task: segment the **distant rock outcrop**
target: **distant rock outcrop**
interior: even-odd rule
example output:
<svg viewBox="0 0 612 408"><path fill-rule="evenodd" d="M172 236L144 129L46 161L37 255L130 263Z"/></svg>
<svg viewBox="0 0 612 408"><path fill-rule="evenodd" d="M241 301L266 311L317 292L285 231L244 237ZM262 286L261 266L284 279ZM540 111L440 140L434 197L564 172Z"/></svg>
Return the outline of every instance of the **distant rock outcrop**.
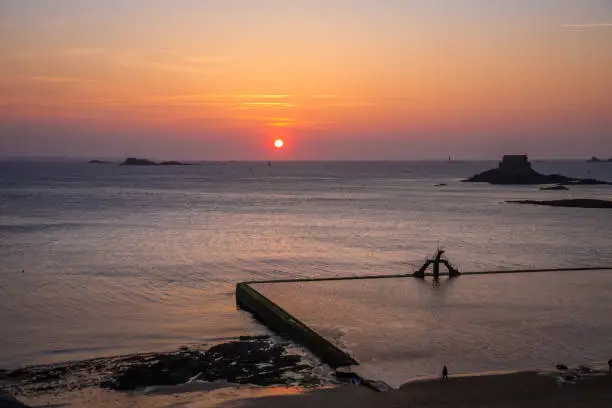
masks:
<svg viewBox="0 0 612 408"><path fill-rule="evenodd" d="M547 201L529 200L507 201L508 203L523 204L536 205L557 207L580 208L612 208L612 201L593 199L565 199L563 200L553 200Z"/></svg>
<svg viewBox="0 0 612 408"><path fill-rule="evenodd" d="M189 163L185 163L177 161L163 161L159 163L147 159L137 158L128 158L120 165L141 166L177 166L192 165Z"/></svg>
<svg viewBox="0 0 612 408"><path fill-rule="evenodd" d="M109 161L95 160L91 160L87 163L92 164L108 164L112 163Z"/></svg>
<svg viewBox="0 0 612 408"><path fill-rule="evenodd" d="M594 157L590 158L592 159L587 160L587 162L592 163L599 163L612 162L612 158L607 159L609 160L605 160L599 159L600 158L594 156Z"/></svg>
<svg viewBox="0 0 612 408"><path fill-rule="evenodd" d="M164 162L160 162L159 165L166 166L180 166L191 165L191 163L185 163L177 161L162 161Z"/></svg>
<svg viewBox="0 0 612 408"><path fill-rule="evenodd" d="M565 191L569 190L569 188L563 185L556 185L552 186L548 186L540 188L540 190L549 191L554 191L556 190L561 191Z"/></svg>
<svg viewBox="0 0 612 408"><path fill-rule="evenodd" d="M126 159L121 164L121 165L132 166L148 166L157 165L157 163L146 159L136 158L131 157Z"/></svg>
<svg viewBox="0 0 612 408"><path fill-rule="evenodd" d="M524 185L545 184L568 185L593 185L610 184L606 182L594 179L577 179L555 174L551 175L544 175L537 172L533 169L526 155L505 155L497 168L488 170L462 181L467 182L478 182L505 185Z"/></svg>

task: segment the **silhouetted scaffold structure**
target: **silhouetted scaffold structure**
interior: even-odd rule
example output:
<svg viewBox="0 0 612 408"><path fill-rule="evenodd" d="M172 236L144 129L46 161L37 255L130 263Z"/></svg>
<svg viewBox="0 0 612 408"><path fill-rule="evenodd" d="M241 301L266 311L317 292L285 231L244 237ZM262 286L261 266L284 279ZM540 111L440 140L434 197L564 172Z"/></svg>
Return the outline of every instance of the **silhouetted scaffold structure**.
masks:
<svg viewBox="0 0 612 408"><path fill-rule="evenodd" d="M431 259L427 259L425 263L421 267L419 270L413 273L414 277L424 278L426 275L426 271L430 265L433 265L433 278L439 278L440 274L440 265L442 264L447 268L449 277L457 277L461 274L458 269L449 262L444 256L445 250L438 248L435 257Z"/></svg>

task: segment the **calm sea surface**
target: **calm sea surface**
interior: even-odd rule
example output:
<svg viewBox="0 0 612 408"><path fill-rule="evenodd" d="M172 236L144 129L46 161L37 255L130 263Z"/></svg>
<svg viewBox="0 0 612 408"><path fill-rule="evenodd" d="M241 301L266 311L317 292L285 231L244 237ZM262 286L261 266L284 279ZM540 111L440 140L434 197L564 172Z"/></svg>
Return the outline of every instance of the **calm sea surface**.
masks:
<svg viewBox="0 0 612 408"><path fill-rule="evenodd" d="M571 191L541 191L534 186L514 187L459 183L460 179L496 165L492 162L409 162L401 163L273 163L225 163L183 167L129 167L72 163L0 163L0 368L136 352L174 349L183 344L211 342L264 330L246 314L236 311L233 293L235 283L243 280L401 273L411 271L440 244L445 246L452 261L463 270L595 266L612 266L612 211L601 209L566 209L505 204L505 200L574 197L612 198L612 186L572 187ZM591 164L576 162L533 163L539 171L612 180L612 164ZM597 314L612 279L605 274L582 274L589 290L580 290L580 313L588 314L590 304ZM497 296L513 305L517 293L530 293L530 281L510 278ZM520 297L524 315L540 305L537 293ZM482 306L472 298L461 319L477 316L490 300L484 299ZM574 285L558 285L559 298L568 297ZM477 289L464 280L468 293ZM601 319L612 319L610 312Z"/></svg>

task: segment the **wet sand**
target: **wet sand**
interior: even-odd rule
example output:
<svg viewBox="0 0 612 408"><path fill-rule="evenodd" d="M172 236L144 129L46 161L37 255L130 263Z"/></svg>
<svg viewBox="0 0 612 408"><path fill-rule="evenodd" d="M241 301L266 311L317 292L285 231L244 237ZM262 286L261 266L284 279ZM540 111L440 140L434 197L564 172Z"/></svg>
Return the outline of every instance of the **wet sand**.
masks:
<svg viewBox="0 0 612 408"><path fill-rule="evenodd" d="M520 373L507 375L472 377L453 379L445 384L435 381L411 383L396 391L385 393L377 393L361 388L342 387L331 390L319 391L300 396L281 397L242 401L232 406L248 408L305 407L375 407L379 408L436 407L509 407L575 407L579 406L600 407L609 407L612 403L612 381L606 377L595 378L581 381L575 384L567 384L559 385L554 378L542 376L534 373Z"/></svg>
<svg viewBox="0 0 612 408"><path fill-rule="evenodd" d="M582 379L575 383L559 383L555 377L531 372L504 375L452 378L444 384L438 381L415 382L407 384L396 391L381 393L356 385L345 385L332 388L308 391L300 388L256 387L234 387L210 389L206 391L193 389L178 393L167 390L148 395L129 394L97 389L89 389L58 395L43 395L23 401L35 408L51 405L67 407L135 407L168 408L172 407L203 408L216 406L241 408L328 407L338 408L349 407L405 408L410 407L498 407L505 408L554 407L558 408L583 406L594 407L610 407L612 403L612 378L604 375Z"/></svg>

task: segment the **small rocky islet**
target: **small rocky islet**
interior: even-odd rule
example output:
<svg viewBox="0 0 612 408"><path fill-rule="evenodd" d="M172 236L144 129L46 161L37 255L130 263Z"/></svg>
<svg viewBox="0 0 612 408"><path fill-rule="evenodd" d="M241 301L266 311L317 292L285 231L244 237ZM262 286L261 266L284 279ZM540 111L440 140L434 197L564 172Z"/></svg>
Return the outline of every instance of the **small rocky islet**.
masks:
<svg viewBox="0 0 612 408"><path fill-rule="evenodd" d="M156 162L148 159L132 157L129 157L119 164L122 166L186 166L193 165L193 163L188 163L177 161L166 161ZM110 161L100 160L95 159L89 161L88 164L98 165L105 164L110 164L114 163Z"/></svg>
<svg viewBox="0 0 612 408"><path fill-rule="evenodd" d="M157 162L146 159L140 158L131 157L124 160L121 164L123 166L182 166L191 165L191 163L186 163L178 161L167 161Z"/></svg>
<svg viewBox="0 0 612 408"><path fill-rule="evenodd" d="M527 155L505 155L497 168L488 170L473 176L462 182L486 183L498 185L555 185L559 186L578 185L605 185L612 184L605 181L589 178L584 179L567 177L562 175L555 174L551 175L546 175L539 173L533 169L528 159Z"/></svg>
<svg viewBox="0 0 612 408"><path fill-rule="evenodd" d="M549 175L540 174L533 169L526 155L505 155L497 168L488 170L462 181L466 182L487 183L497 185L548 185L540 188L540 190L552 190L565 191L570 189L566 186L592 185L612 185L612 183L590 178L584 179L572 178L557 174ZM598 199L579 198L575 199L541 200L517 200L505 201L508 203L530 205L535 205L556 207L579 208L612 208L612 201Z"/></svg>
<svg viewBox="0 0 612 408"><path fill-rule="evenodd" d="M594 156L590 159L586 161L589 163L610 163L612 162L612 158L606 159L608 160L601 159L597 157Z"/></svg>

